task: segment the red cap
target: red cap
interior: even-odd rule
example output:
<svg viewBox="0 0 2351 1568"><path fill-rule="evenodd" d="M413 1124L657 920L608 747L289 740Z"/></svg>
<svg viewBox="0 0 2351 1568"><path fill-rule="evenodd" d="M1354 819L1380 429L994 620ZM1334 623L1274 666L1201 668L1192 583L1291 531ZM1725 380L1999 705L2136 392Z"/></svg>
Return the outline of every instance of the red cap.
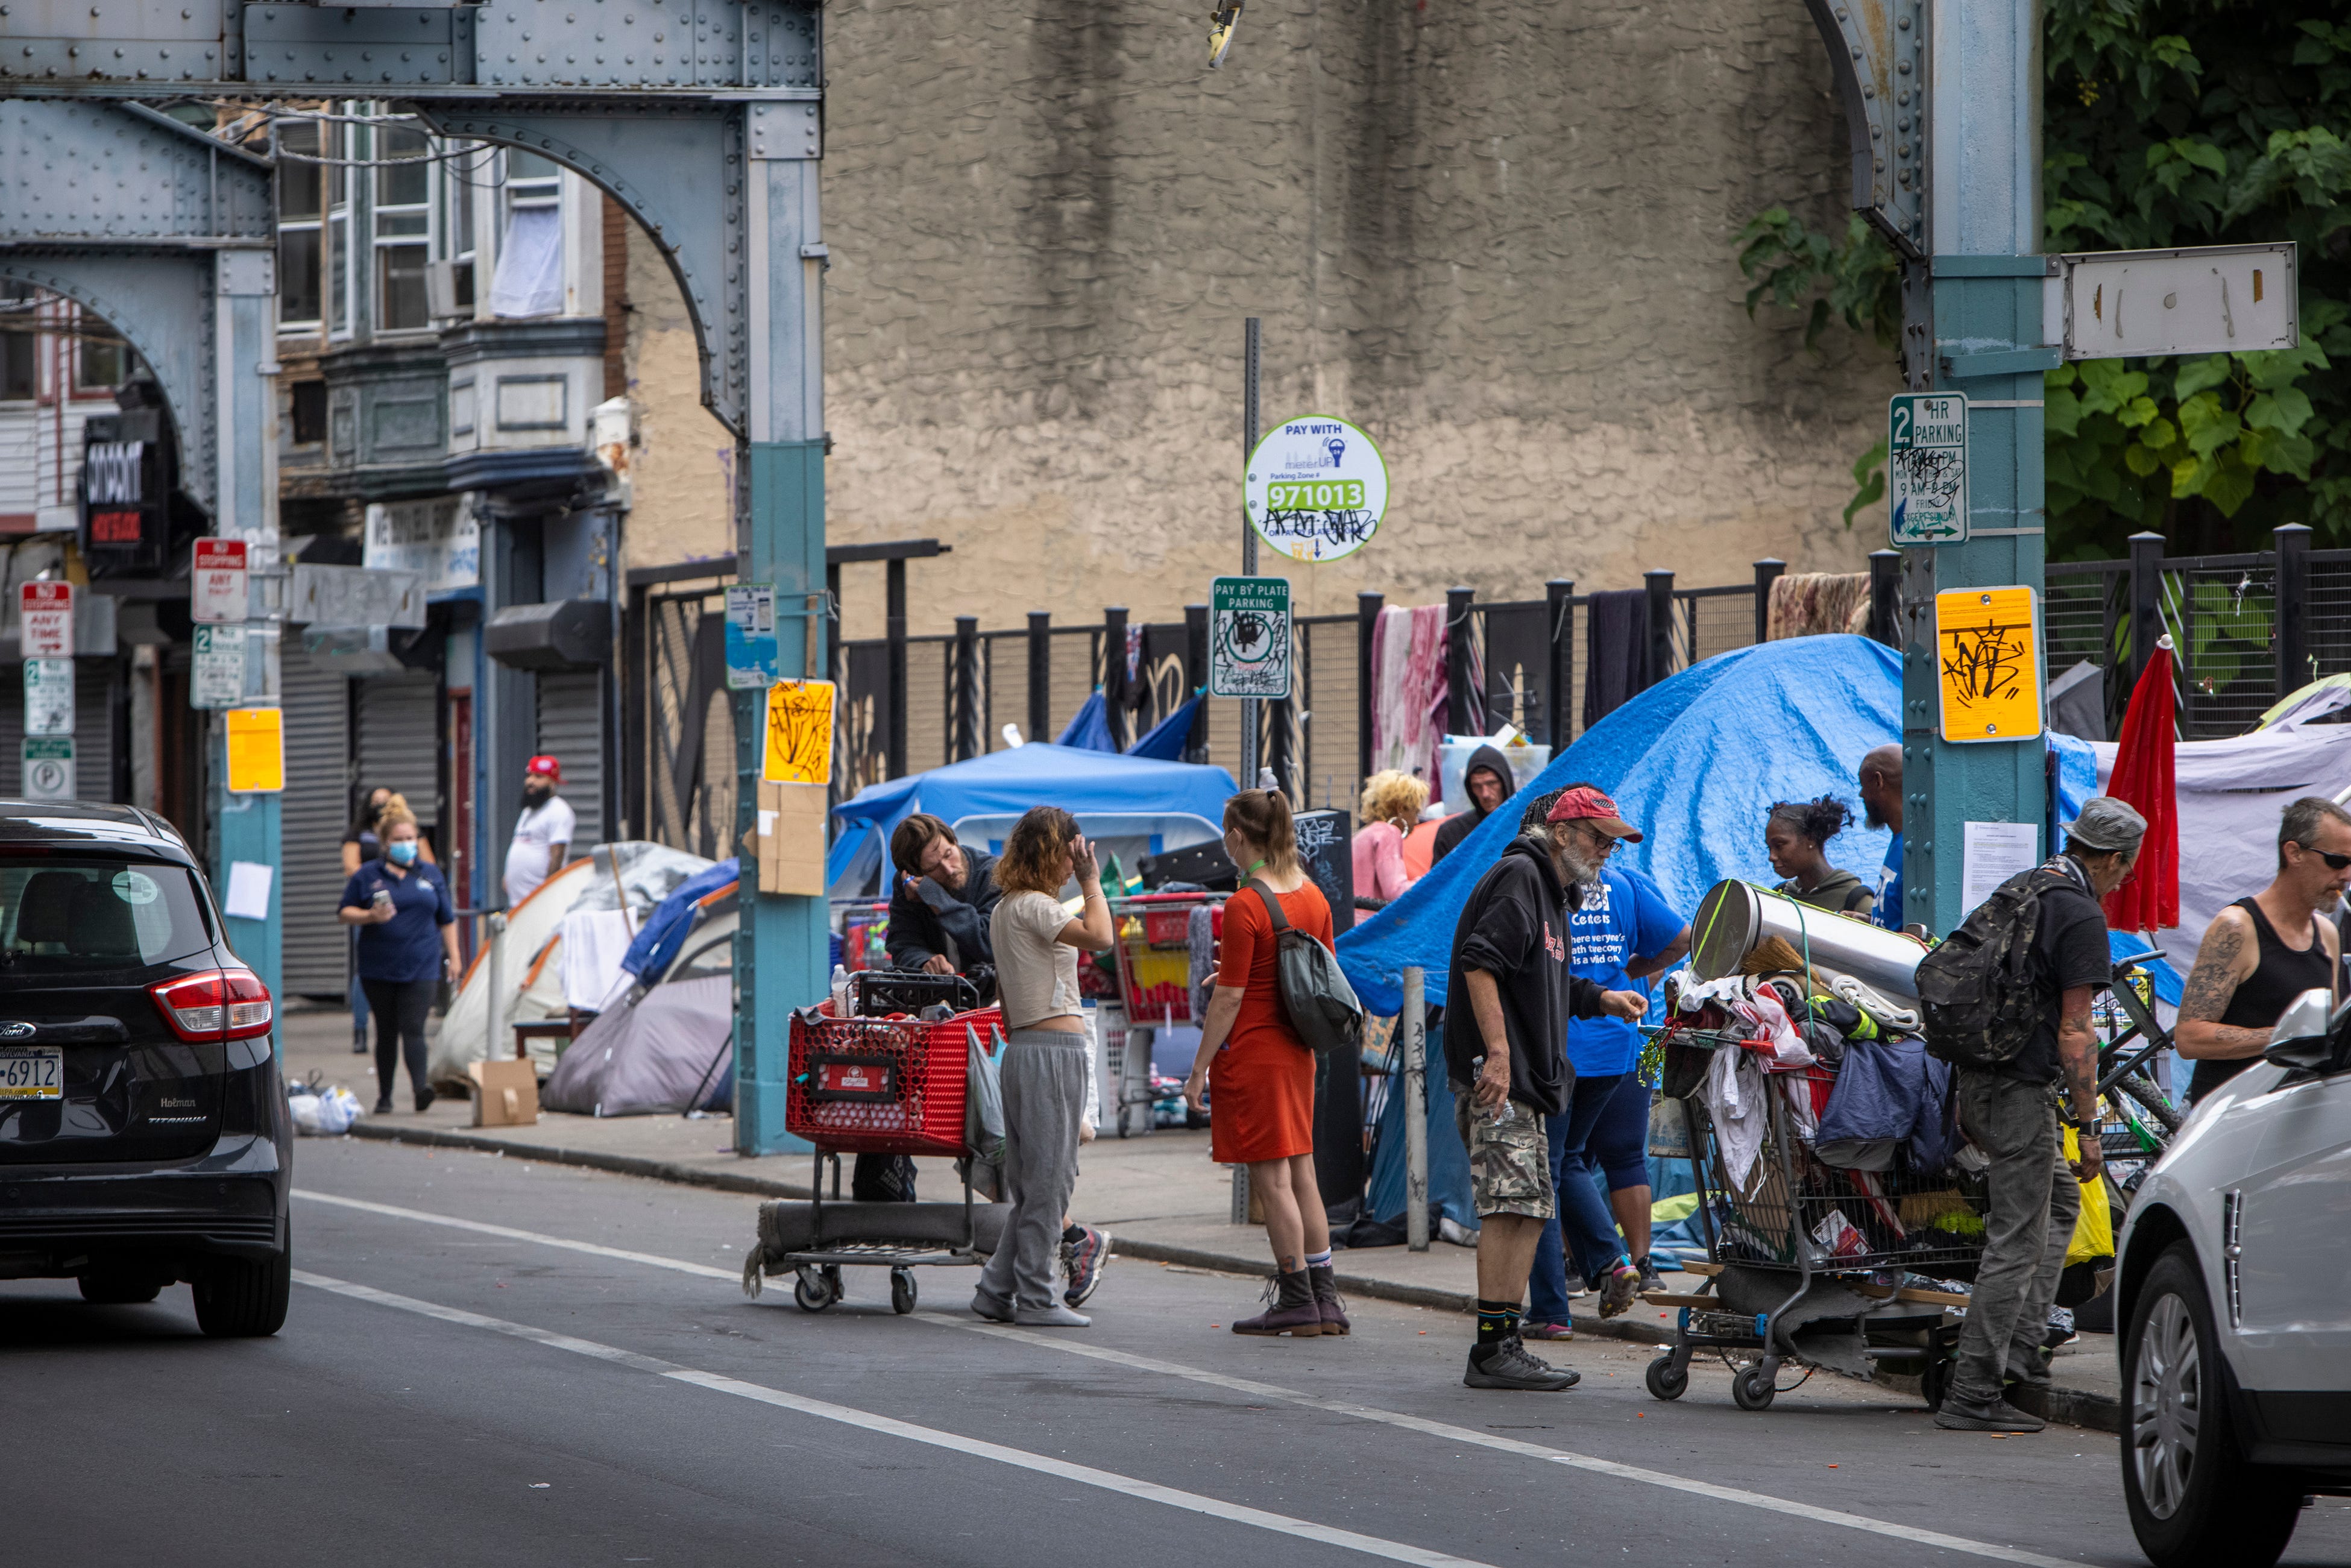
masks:
<svg viewBox="0 0 2351 1568"><path fill-rule="evenodd" d="M1546 821L1555 823L1574 821L1586 821L1612 837L1638 843L1644 836L1618 814L1617 807L1611 798L1596 789L1586 787L1566 790L1547 814Z"/></svg>
<svg viewBox="0 0 2351 1568"><path fill-rule="evenodd" d="M526 766L526 776L544 777L558 784L562 782L559 762L554 756L539 755L529 758Z"/></svg>

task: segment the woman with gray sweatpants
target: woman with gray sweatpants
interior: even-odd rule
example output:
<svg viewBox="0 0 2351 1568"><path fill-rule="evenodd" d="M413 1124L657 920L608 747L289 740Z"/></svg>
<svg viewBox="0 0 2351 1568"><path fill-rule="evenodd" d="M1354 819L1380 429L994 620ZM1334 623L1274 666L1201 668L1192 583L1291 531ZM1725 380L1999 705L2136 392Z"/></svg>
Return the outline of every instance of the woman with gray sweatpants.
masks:
<svg viewBox="0 0 2351 1568"><path fill-rule="evenodd" d="M1002 1181L1011 1208L998 1249L983 1270L972 1306L980 1317L1032 1326L1087 1326L1091 1320L1061 1301L1057 1250L1075 1179L1090 1041L1077 979L1078 954L1108 950L1114 937L1093 852L1068 811L1037 806L1017 822L992 873L1004 894L989 921L1007 1040L998 1071L1007 1134ZM1058 895L1073 875L1081 887L1082 916L1071 920Z"/></svg>

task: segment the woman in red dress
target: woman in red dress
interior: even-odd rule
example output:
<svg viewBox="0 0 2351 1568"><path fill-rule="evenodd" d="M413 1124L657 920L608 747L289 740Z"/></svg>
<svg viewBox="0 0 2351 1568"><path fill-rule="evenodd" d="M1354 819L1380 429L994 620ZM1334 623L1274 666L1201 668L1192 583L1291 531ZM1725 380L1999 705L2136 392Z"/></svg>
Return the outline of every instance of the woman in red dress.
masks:
<svg viewBox="0 0 2351 1568"><path fill-rule="evenodd" d="M1184 1092L1189 1104L1202 1109L1204 1090L1211 1093L1212 1158L1218 1163L1247 1165L1250 1191L1260 1198L1278 1272L1269 1311L1233 1324L1236 1333L1304 1337L1349 1332L1333 1282L1328 1220L1315 1177L1312 1155L1312 1112L1316 1058L1289 1025L1276 986L1276 929L1266 901L1278 903L1284 922L1330 947L1333 940L1332 911L1299 861L1290 805L1278 792L1246 790L1230 799L1224 811L1225 848L1240 873L1241 887L1225 904L1218 968L1198 1051Z"/></svg>

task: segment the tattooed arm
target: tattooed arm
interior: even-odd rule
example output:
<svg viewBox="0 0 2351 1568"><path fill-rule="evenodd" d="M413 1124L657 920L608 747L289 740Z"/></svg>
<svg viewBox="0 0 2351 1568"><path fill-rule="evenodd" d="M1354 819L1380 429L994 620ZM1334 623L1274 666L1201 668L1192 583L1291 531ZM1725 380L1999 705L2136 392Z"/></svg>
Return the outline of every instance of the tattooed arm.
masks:
<svg viewBox="0 0 2351 1568"><path fill-rule="evenodd" d="M2209 927L2185 986L2173 1039L2181 1057L2190 1060L2231 1060L2257 1057L2270 1041L2271 1029L2224 1025L2218 1021L2227 1009L2238 986L2252 975L2258 963L2258 947L2248 915L2240 908L2225 908Z"/></svg>
<svg viewBox="0 0 2351 1568"><path fill-rule="evenodd" d="M2057 1043L2062 1072L2070 1095L2073 1120L2078 1123L2093 1121L2096 1113L2099 1041L2092 1024L2093 1001L2098 987L2081 986L2065 988L2062 996ZM2080 1156L2074 1168L2079 1180L2095 1181L2102 1168L2103 1151L2095 1135L2082 1135L2079 1140Z"/></svg>

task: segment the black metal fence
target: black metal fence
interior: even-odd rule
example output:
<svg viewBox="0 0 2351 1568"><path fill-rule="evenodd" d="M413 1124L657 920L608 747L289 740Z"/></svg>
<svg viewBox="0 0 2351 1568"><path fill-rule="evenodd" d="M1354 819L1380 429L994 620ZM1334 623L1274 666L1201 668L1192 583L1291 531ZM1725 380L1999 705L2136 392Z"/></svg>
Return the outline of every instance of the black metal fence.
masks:
<svg viewBox="0 0 2351 1568"><path fill-rule="evenodd" d="M2276 529L2271 551L2199 557L2168 557L2161 535L2135 535L2126 559L2052 563L2045 569L2044 626L2049 676L2053 682L2085 661L2101 668L2106 737L2117 736L2131 692L2159 635L2173 640L2181 737L2210 738L2246 733L2276 702L2315 678L2351 671L2351 550L2313 550L2307 527L2292 525Z"/></svg>

